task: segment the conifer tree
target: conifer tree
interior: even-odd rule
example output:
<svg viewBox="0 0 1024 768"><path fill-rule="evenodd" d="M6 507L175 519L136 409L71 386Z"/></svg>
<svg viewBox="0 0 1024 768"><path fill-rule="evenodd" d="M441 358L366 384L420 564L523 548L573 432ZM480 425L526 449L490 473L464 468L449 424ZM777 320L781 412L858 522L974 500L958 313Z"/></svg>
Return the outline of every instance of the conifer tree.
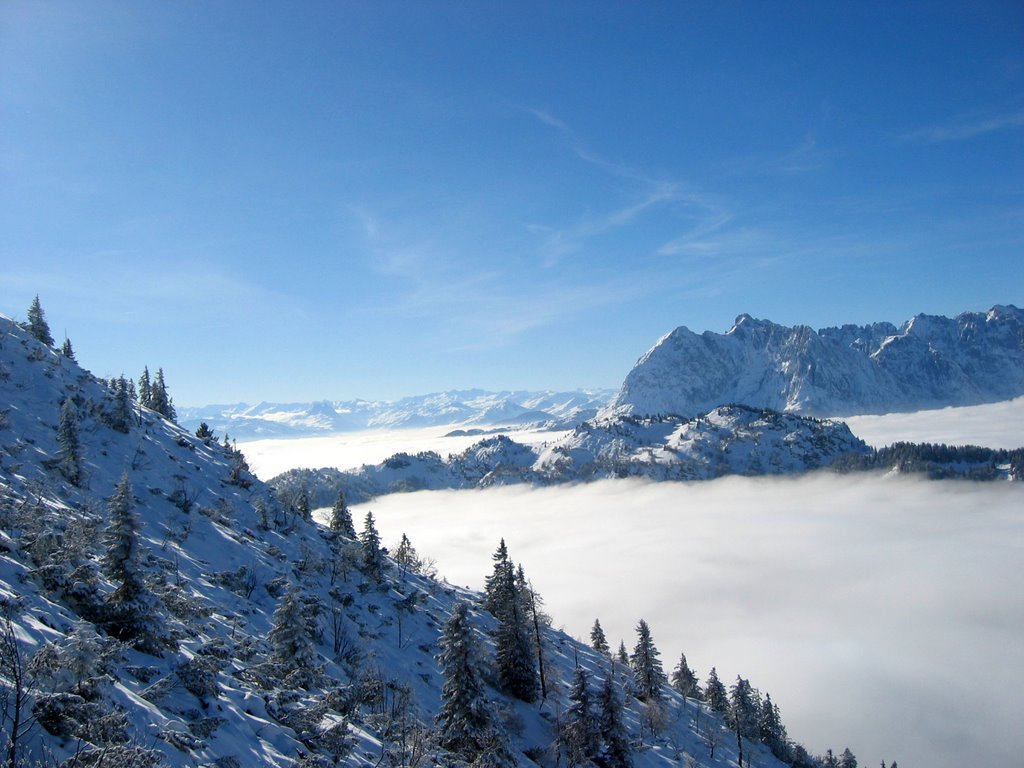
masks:
<svg viewBox="0 0 1024 768"><path fill-rule="evenodd" d="M501 618L501 614L509 605L514 596L515 574L513 563L509 558L507 548L503 537L493 557L494 563L492 574L485 578L485 607L494 616Z"/></svg>
<svg viewBox="0 0 1024 768"><path fill-rule="evenodd" d="M267 637L271 647L274 661L286 667L310 670L316 666L317 654L310 630L310 626L298 588L293 583L282 597L273 614L273 625Z"/></svg>
<svg viewBox="0 0 1024 768"><path fill-rule="evenodd" d="M132 388L130 380L121 375L118 380L115 391L114 428L126 434L130 432L133 419L132 399Z"/></svg>
<svg viewBox="0 0 1024 768"><path fill-rule="evenodd" d="M380 582L383 577L385 564L383 553L381 549L379 533L375 527L375 522L371 511L367 511L364 521L364 526L360 536L363 565L362 571L371 581Z"/></svg>
<svg viewBox="0 0 1024 768"><path fill-rule="evenodd" d="M624 641L620 639L620 643L615 660L619 663L628 666L629 664L629 656Z"/></svg>
<svg viewBox="0 0 1024 768"><path fill-rule="evenodd" d="M59 450L59 464L62 474L76 487L79 483L81 478L81 451L79 439L77 414L72 400L68 398L63 401L61 409L57 435Z"/></svg>
<svg viewBox="0 0 1024 768"><path fill-rule="evenodd" d="M622 715L622 701L615 687L613 670L609 669L601 689L599 705L600 709L600 735L603 745L601 750L602 764L606 768L631 768L630 746Z"/></svg>
<svg viewBox="0 0 1024 768"><path fill-rule="evenodd" d="M761 742L767 745L775 756L784 762L789 762L790 757L786 730L781 720L778 706L771 701L770 694L766 693L765 698L760 710L759 729L759 738Z"/></svg>
<svg viewBox="0 0 1024 768"><path fill-rule="evenodd" d="M54 345L54 340L51 334L49 326L45 318L45 314L41 306L38 294L37 294L30 305L27 314L27 330L39 341L51 347Z"/></svg>
<svg viewBox="0 0 1024 768"><path fill-rule="evenodd" d="M158 655L160 646L166 642L165 632L157 610L157 599L147 589L142 571L137 520L134 509L134 497L128 476L125 472L108 503L109 522L105 539L106 550L101 560L104 574L117 585L113 593L108 596L106 624L109 633L122 639L132 640L140 650Z"/></svg>
<svg viewBox="0 0 1024 768"><path fill-rule="evenodd" d="M672 686L684 696L688 698L700 699L700 692L697 675L689 668L684 652L682 652L679 663L673 672L671 678Z"/></svg>
<svg viewBox="0 0 1024 768"><path fill-rule="evenodd" d="M300 488L296 501L296 511L301 520L308 521L312 520L311 507L311 503L308 491L304 484ZM232 449L228 447L229 452Z"/></svg>
<svg viewBox="0 0 1024 768"><path fill-rule="evenodd" d="M715 667L712 667L707 679L705 690L705 700L709 704L713 711L724 714L729 710L729 704L727 694L724 686L718 678Z"/></svg>
<svg viewBox="0 0 1024 768"><path fill-rule="evenodd" d="M658 701L661 696L661 686L667 682L659 658L660 654L653 643L649 627L645 620L641 619L636 629L638 637L633 653L630 657L630 664L633 671L637 698L644 701Z"/></svg>
<svg viewBox="0 0 1024 768"><path fill-rule="evenodd" d="M534 648L527 619L527 597L523 592L527 588L525 576L517 577L515 566L509 558L503 538L494 557L494 571L487 581L486 605L488 609L500 622L495 641L497 676L503 690L525 702L536 701L538 684L537 669L534 663Z"/></svg>
<svg viewBox="0 0 1024 768"><path fill-rule="evenodd" d="M347 504L344 491L339 489L337 499L332 509L332 514L329 526L330 530L343 535L349 538L356 538L356 533L351 513Z"/></svg>
<svg viewBox="0 0 1024 768"><path fill-rule="evenodd" d="M438 738L441 746L470 760L474 759L493 742L494 722L480 667L478 644L469 621L468 606L461 602L455 606L439 640L440 653L438 658L444 678L441 707L435 719L438 727Z"/></svg>
<svg viewBox="0 0 1024 768"><path fill-rule="evenodd" d="M599 747L600 724L594 710L589 683L589 675L583 667L576 666L569 696L570 704L566 712L561 737L566 749L570 766L584 764L596 755Z"/></svg>
<svg viewBox="0 0 1024 768"><path fill-rule="evenodd" d="M403 532L400 542L394 550L393 558L400 571L400 574L403 579L408 572L419 573L422 567L423 562L406 534Z"/></svg>
<svg viewBox="0 0 1024 768"><path fill-rule="evenodd" d="M144 407L149 408L153 408L153 392L150 374L148 370L148 366L144 366L144 370L140 376L138 384L138 396L139 404Z"/></svg>
<svg viewBox="0 0 1024 768"><path fill-rule="evenodd" d="M591 646L598 652L608 656L610 652L609 646L604 632L600 624L599 619L595 619L590 635L591 641Z"/></svg>
<svg viewBox="0 0 1024 768"><path fill-rule="evenodd" d="M747 680L737 676L737 681L729 690L729 708L727 714L727 722L736 735L739 763L743 763L743 738L752 739L757 739L759 734L759 701L756 693Z"/></svg>
<svg viewBox="0 0 1024 768"><path fill-rule="evenodd" d="M69 338L65 337L61 347L61 354L66 358L76 363L76 358Z"/></svg>
<svg viewBox="0 0 1024 768"><path fill-rule="evenodd" d="M839 758L839 768L857 768L858 763L855 757L849 748L845 748L842 754Z"/></svg>
<svg viewBox="0 0 1024 768"><path fill-rule="evenodd" d="M104 576L119 585L111 597L111 602L130 603L145 590L140 564L140 556L138 550L138 525L134 510L134 497L128 476L125 472L108 503L109 522L105 539L106 550L101 560Z"/></svg>
<svg viewBox="0 0 1024 768"><path fill-rule="evenodd" d="M155 411L171 422L176 422L176 411L166 385L162 368L158 368L156 376L151 387L151 403L150 407Z"/></svg>
<svg viewBox="0 0 1024 768"><path fill-rule="evenodd" d="M197 438L202 440L205 442L211 440L214 436L213 431L205 421L203 421L196 430L195 434Z"/></svg>

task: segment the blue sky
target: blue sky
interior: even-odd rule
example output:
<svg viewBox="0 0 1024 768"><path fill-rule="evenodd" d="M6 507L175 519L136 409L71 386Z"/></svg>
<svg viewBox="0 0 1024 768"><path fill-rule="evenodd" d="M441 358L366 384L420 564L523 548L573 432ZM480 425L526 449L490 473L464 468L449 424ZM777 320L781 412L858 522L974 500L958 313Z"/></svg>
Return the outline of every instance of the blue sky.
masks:
<svg viewBox="0 0 1024 768"><path fill-rule="evenodd" d="M899 323L919 312L949 315L1024 300L1024 8L1019 2L919 3L296 2L8 2L0 6L0 310L19 319L38 292L56 337L68 333L83 364L101 376L163 366L177 403L396 397L452 388L562 388L614 386L657 337L679 325L722 333L742 311L785 324Z"/></svg>

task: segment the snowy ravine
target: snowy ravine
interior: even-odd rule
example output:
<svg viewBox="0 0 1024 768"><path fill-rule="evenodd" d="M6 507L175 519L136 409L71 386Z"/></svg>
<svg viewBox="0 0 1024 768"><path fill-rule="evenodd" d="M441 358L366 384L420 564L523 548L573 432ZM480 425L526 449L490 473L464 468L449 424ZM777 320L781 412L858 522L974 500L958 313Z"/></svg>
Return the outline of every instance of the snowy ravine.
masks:
<svg viewBox="0 0 1024 768"><path fill-rule="evenodd" d="M498 621L484 609L482 596L414 572L385 557L379 581L367 567L365 542L316 524L305 505L285 506L245 469L243 457L214 440L201 440L150 411L116 398L111 387L0 316L0 678L5 752L15 734L17 757L53 765L179 766L464 765L463 757L442 748L435 725L445 680L438 662L442 630L465 603L472 634L480 645L486 707L512 764L550 766L565 764L556 724L565 723L575 668L588 669L594 694L609 675L621 701L633 766L640 768L669 765L731 766L737 763L737 741L719 714L663 685L658 709L631 696L631 670L543 623L539 628L547 691L545 700L527 704L497 690L493 668ZM781 764L757 738L739 743L752 765L768 768ZM681 649L663 649L667 673ZM484 751L476 764L493 764L498 754Z"/></svg>
<svg viewBox="0 0 1024 768"><path fill-rule="evenodd" d="M786 327L743 314L726 334L696 333L682 326L665 335L635 364L606 412L643 415L665 413L695 415L727 402L821 416L842 416L916 410L1003 401L1024 394L1024 312L1013 305L995 306L986 312L966 312L954 318L918 314L899 328L887 323L816 330L806 326Z"/></svg>

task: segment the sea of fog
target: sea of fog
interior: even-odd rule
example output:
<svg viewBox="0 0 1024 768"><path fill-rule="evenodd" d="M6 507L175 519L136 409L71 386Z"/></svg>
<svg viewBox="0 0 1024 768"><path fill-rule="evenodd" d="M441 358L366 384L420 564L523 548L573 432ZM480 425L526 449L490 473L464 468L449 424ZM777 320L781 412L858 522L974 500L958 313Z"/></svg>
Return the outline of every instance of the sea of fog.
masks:
<svg viewBox="0 0 1024 768"><path fill-rule="evenodd" d="M687 484L618 480L561 488L508 487L483 491L431 492L391 495L354 509L358 521L371 508L386 544L406 533L421 553L436 558L440 573L453 583L481 588L500 537L537 587L557 625L584 640L597 616L614 646L623 638L631 651L638 618L647 619L668 672L683 652L703 680L713 664L727 686L740 674L778 703L791 735L816 752L850 746L865 767L896 759L901 766L1019 765L1021 750L1018 693L1024 686L1024 492L1020 485L822 475L797 479L732 478Z"/></svg>
<svg viewBox="0 0 1024 768"><path fill-rule="evenodd" d="M436 559L440 573L454 583L481 588L499 539L505 537L513 559L523 564L557 624L583 640L598 617L612 642L633 645L637 619L647 619L668 672L683 651L703 680L712 664L728 685L740 674L778 703L791 736L816 752L850 746L864 767L897 760L903 768L1019 764L1022 749L1016 698L1024 679L1024 487L1009 483L931 482L912 478L820 473L799 478L732 478L688 484L620 480L542 490L524 487L392 495L355 508L357 521L372 508L385 543L392 544L406 532L420 552ZM398 451L434 450L443 455L464 449L480 437L445 438L448 427L416 430L362 432L320 438L254 441L241 446L258 475L267 478L292 467L349 467L378 462ZM1024 443L1024 397L1008 403L928 412L850 418L851 429L874 446L902 440L1017 447ZM513 434L514 439L537 442L558 437L551 433Z"/></svg>

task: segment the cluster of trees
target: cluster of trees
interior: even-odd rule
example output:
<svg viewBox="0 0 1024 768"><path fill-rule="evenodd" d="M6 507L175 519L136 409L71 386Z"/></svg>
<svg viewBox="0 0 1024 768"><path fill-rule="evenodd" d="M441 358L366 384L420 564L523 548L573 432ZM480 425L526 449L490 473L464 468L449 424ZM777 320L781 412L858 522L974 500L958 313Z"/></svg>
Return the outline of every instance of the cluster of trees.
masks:
<svg viewBox="0 0 1024 768"><path fill-rule="evenodd" d="M857 768L856 759L848 748L837 759L829 749L824 756L811 756L802 745L789 740L778 706L767 693L763 696L747 679L737 676L735 683L727 689L719 678L715 667L711 668L703 688L683 653L670 678L666 678L648 624L642 618L636 627L637 641L632 654L627 654L624 642L620 644L615 660L630 667L633 676L631 691L636 698L647 703L649 728L657 730L659 706L663 696L663 687L667 682L684 697L702 702L712 711L721 714L735 738L740 766L744 765L744 743L759 742L767 746L779 760L797 768ZM611 658L608 642L599 620L595 620L591 633L591 644L594 649ZM705 729L704 736L712 758L719 743L719 733L713 729Z"/></svg>
<svg viewBox="0 0 1024 768"><path fill-rule="evenodd" d="M1024 478L1024 448L1012 449L995 449L977 446L954 446L942 444L897 442L889 446L864 454L853 454L842 457L833 465L836 470L843 472L897 469L902 472L926 474L930 479L962 478L974 480L994 480L1006 475L999 467L1008 466L1011 477Z"/></svg>

